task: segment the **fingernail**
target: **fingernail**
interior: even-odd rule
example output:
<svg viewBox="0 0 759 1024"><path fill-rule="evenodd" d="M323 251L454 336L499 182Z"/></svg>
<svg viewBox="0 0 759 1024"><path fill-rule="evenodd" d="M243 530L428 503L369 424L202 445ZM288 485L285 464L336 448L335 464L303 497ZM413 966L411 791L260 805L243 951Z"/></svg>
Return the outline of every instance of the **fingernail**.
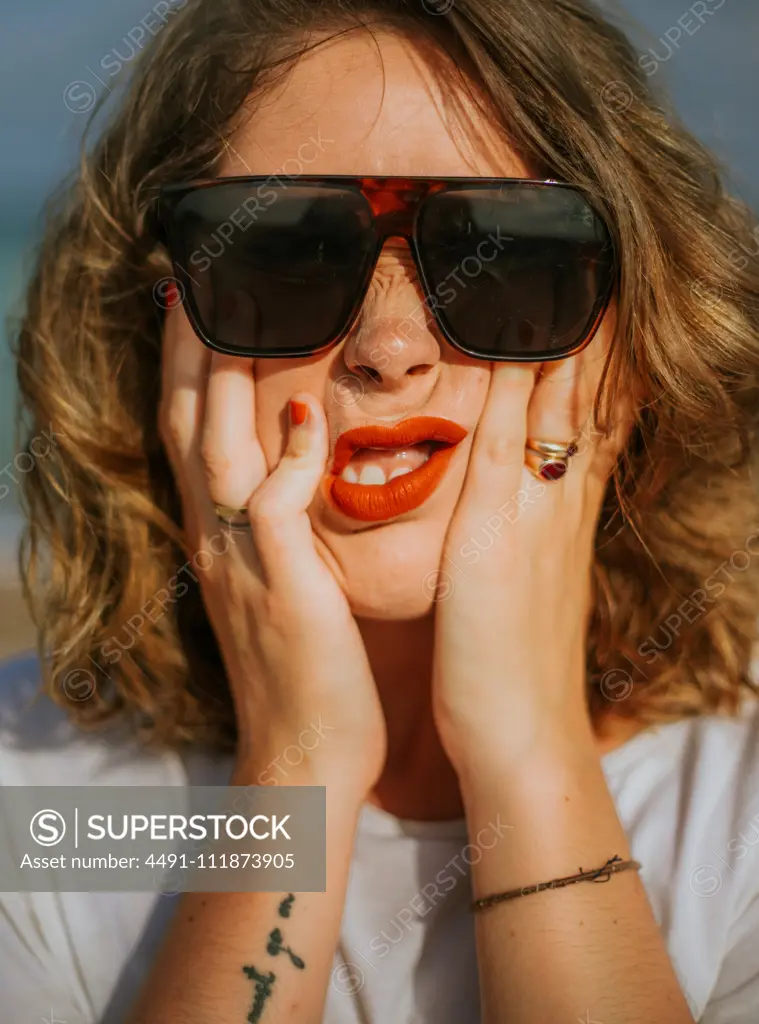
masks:
<svg viewBox="0 0 759 1024"><path fill-rule="evenodd" d="M290 421L293 426L300 426L304 424L308 415L308 406L306 403L291 399L289 404L290 412Z"/></svg>
<svg viewBox="0 0 759 1024"><path fill-rule="evenodd" d="M178 304L179 296L179 292L176 285L172 280L166 284L164 301L167 309L173 309Z"/></svg>

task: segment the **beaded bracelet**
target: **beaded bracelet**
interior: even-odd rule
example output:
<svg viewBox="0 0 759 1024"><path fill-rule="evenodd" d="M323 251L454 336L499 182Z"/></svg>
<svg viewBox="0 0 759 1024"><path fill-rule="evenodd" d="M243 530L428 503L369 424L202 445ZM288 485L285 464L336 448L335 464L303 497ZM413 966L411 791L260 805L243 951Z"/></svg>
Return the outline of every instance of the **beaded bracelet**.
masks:
<svg viewBox="0 0 759 1024"><path fill-rule="evenodd" d="M635 860L624 861L618 856L614 856L604 864L601 868L594 871L584 871L581 867L578 874L556 879L549 882L519 888L502 893L498 893L475 900L469 909L473 912L482 910L504 901L548 889L555 889L582 881L607 882L613 874L629 869L640 870L641 864Z"/></svg>

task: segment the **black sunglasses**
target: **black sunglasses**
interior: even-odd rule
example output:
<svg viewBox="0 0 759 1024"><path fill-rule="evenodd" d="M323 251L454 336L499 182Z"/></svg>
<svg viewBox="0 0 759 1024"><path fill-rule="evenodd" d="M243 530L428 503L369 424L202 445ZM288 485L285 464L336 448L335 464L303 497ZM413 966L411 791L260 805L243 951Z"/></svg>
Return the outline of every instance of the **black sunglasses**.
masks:
<svg viewBox="0 0 759 1024"><path fill-rule="evenodd" d="M424 299L408 316L408 326L434 321L450 344L471 357L499 361L549 361L575 354L591 340L610 302L618 271L612 230L581 189L561 182L502 178L299 176L280 178L272 175L213 179L161 187L158 206L158 232L169 251L189 319L200 340L219 352L250 357L294 357L314 354L343 339L357 320L385 240L402 237L410 246Z"/></svg>

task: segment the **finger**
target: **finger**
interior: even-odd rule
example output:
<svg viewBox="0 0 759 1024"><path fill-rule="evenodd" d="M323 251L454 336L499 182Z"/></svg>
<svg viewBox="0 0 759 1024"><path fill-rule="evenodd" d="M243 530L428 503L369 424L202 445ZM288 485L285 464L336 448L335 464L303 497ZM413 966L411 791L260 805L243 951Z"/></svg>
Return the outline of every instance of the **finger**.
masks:
<svg viewBox="0 0 759 1024"><path fill-rule="evenodd" d="M555 373L557 383L562 383L564 371L575 376L577 383L575 398L576 408L572 415L579 455L590 454L584 460L586 467L592 463L598 444L604 440L606 435L599 427L594 418L595 399L601 388L607 366L610 346L614 337L616 328L616 310L613 302L602 323L589 344L577 357L557 363L550 370L546 367L546 382L552 381Z"/></svg>
<svg viewBox="0 0 759 1024"><path fill-rule="evenodd" d="M577 438L578 454L572 462L579 462L586 475L593 475L603 484L607 479L627 439L634 418L635 398L628 389L614 397L614 408L605 410L611 417L611 422L597 423L594 412L596 398L604 384L609 348L615 329L615 318L612 312L587 348L581 353L582 361L576 369L578 377L577 404L578 411L573 418L580 423L574 434Z"/></svg>
<svg viewBox="0 0 759 1024"><path fill-rule="evenodd" d="M325 414L318 400L311 394L300 392L291 397L289 412L289 426L287 446L277 466L253 495L248 506L253 537L264 572L268 578L277 575L281 582L297 583L298 574L307 569L308 558L317 559L308 509L324 477L329 447L328 429Z"/></svg>
<svg viewBox="0 0 759 1024"><path fill-rule="evenodd" d="M635 418L635 401L632 394L627 393L618 397L613 410L613 421L608 426L607 432L592 426L588 431L589 442L587 454L589 458L588 472L596 479L600 486L605 486L618 459L629 439Z"/></svg>
<svg viewBox="0 0 759 1024"><path fill-rule="evenodd" d="M209 524L209 501L199 456L202 434L206 384L211 352L196 336L181 306L176 306L167 312L164 323L162 365L161 395L159 409L159 428L181 497L185 530L192 538L199 539Z"/></svg>
<svg viewBox="0 0 759 1024"><path fill-rule="evenodd" d="M254 360L213 352L211 357L206 396L205 414L201 450L210 498L215 503L233 508L246 508L252 494L267 477L267 467L265 457L257 435L256 426Z"/></svg>
<svg viewBox="0 0 759 1024"><path fill-rule="evenodd" d="M597 361L593 360L586 349L574 356L552 363L543 364L530 403L527 416L527 431L528 441L534 439L550 443L565 444L576 438L590 416L600 376Z"/></svg>
<svg viewBox="0 0 759 1024"><path fill-rule="evenodd" d="M524 467L524 454L527 426L527 409L534 386L538 364L494 363L485 405L475 432L462 496L469 504L475 515L488 514L505 499L520 489Z"/></svg>
<svg viewBox="0 0 759 1024"><path fill-rule="evenodd" d="M569 493L588 488L587 494L594 507L602 500L608 478L620 448L620 435L615 428L609 437L594 421L594 406L603 378L608 340L604 332L599 332L589 346L576 356L545 366L535 389L528 414L528 439L562 443L577 439L577 453L569 463L569 471L562 487ZM615 420L623 412L618 403L614 411Z"/></svg>

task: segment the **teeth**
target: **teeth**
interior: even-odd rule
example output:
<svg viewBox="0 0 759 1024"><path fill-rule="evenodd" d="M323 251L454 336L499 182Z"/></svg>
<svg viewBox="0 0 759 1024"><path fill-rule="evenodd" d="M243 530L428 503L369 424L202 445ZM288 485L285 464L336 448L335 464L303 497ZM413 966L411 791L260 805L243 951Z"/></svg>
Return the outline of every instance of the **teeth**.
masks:
<svg viewBox="0 0 759 1024"><path fill-rule="evenodd" d="M384 472L379 466L369 463L362 467L358 482L362 485L384 485L386 482L386 477Z"/></svg>
<svg viewBox="0 0 759 1024"><path fill-rule="evenodd" d="M341 473L341 479L348 483L366 486L382 486L397 478L413 472L427 462L430 456L430 451L410 453L404 451L394 453L389 459L385 458L374 462L367 460L368 450L364 450L358 458L344 467ZM388 450L382 449L377 449L385 454Z"/></svg>

